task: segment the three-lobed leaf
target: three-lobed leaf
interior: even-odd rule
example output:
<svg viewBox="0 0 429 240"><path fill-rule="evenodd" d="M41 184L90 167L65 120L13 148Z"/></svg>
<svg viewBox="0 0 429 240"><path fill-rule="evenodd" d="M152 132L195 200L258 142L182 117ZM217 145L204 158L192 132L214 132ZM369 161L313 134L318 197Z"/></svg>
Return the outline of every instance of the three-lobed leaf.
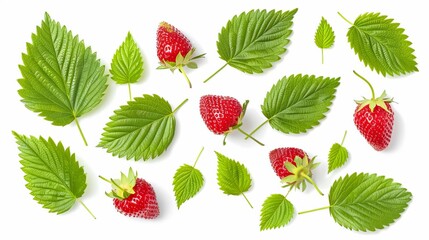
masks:
<svg viewBox="0 0 429 240"><path fill-rule="evenodd" d="M110 72L112 74L111 78L118 84L129 84L137 82L142 75L143 71L143 60L140 49L129 31L126 38L124 41L116 51L112 60ZM131 99L131 93L130 96Z"/></svg>
<svg viewBox="0 0 429 240"><path fill-rule="evenodd" d="M263 203L260 216L261 216L260 221L260 229L261 231L269 229L279 228L282 227L290 222L294 215L294 207L290 201L286 199L286 197L280 194L272 194Z"/></svg>
<svg viewBox="0 0 429 240"><path fill-rule="evenodd" d="M217 46L220 57L229 65L237 69L247 73L262 73L263 69L270 68L273 62L278 61L280 57L286 50L286 45L290 42L289 37L292 32L291 27L293 23L293 18L298 9L288 11L279 11L253 10L249 12L244 12L239 15L234 16L221 31L218 36Z"/></svg>
<svg viewBox="0 0 429 240"><path fill-rule="evenodd" d="M22 170L25 174L24 178L27 183L26 186L36 201L51 212L59 214L66 212L71 209L75 203L83 194L86 188L86 175L83 169L76 160L74 154L71 154L69 148L65 149L61 142L57 144L50 138L46 140L42 138L29 137L13 132L18 144L20 161L22 166Z"/></svg>
<svg viewBox="0 0 429 240"><path fill-rule="evenodd" d="M300 75L292 75L288 77L284 77L275 84L267 94L261 107L264 115L271 126L275 129L285 133L303 133L317 125L324 118L326 113L329 109L335 96L336 89L339 85L340 78L316 77L313 75Z"/></svg>
<svg viewBox="0 0 429 240"><path fill-rule="evenodd" d="M363 231L374 231L378 229L382 229L392 223L401 216L401 214L407 207L411 199L412 195L408 190L402 187L401 184L392 181L394 180L373 174L363 173L358 174L346 175L346 176L335 181L330 190L329 197L329 201L330 205L329 209L332 216L339 225L352 230Z"/></svg>
<svg viewBox="0 0 429 240"><path fill-rule="evenodd" d="M176 123L174 113L178 108L184 104L186 100L173 111L169 103L158 95L150 95L146 94L142 97L138 97L131 101L126 105L121 106L120 109L114 111L114 115L110 117L111 121L107 123L98 146L107 149L107 152L111 153L115 156L124 157L128 160L134 158L136 161L142 159L147 160L161 155L169 146L174 136Z"/></svg>
<svg viewBox="0 0 429 240"><path fill-rule="evenodd" d="M23 65L19 66L22 76L18 81L22 88L18 92L27 108L43 117L54 125L64 126L74 121L78 124L77 119L84 114L91 110L100 103L105 91L107 87L107 75L105 75L105 68L101 64L95 53L81 41L63 26L51 19L47 12L40 26L37 27L36 33L32 35L32 43L27 43L27 53L22 55Z"/></svg>
<svg viewBox="0 0 429 240"><path fill-rule="evenodd" d="M356 18L354 23L348 22L353 25L348 30L347 36L351 47L359 57L362 62L371 69L384 76L388 75L392 76L405 74L418 71L417 64L415 60L414 51L411 47L411 43L408 39L408 36L404 34L404 29L399 27L400 24L395 22L386 16L379 13L365 13Z"/></svg>
<svg viewBox="0 0 429 240"><path fill-rule="evenodd" d="M179 208L186 201L195 196L202 187L204 182L203 176L199 170L194 167L187 164L184 164L177 170L174 176L173 180L174 190L177 206Z"/></svg>
<svg viewBox="0 0 429 240"><path fill-rule="evenodd" d="M316 31L314 40L317 47L321 48L322 50L322 65L324 61L324 54L323 49L329 48L334 44L335 38L334 32L332 28L325 18L323 16L321 20L321 21Z"/></svg>

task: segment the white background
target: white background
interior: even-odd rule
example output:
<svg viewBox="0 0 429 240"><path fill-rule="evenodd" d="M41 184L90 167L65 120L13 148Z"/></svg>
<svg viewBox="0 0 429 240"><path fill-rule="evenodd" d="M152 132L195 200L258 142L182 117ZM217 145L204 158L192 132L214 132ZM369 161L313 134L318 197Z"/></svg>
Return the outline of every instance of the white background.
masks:
<svg viewBox="0 0 429 240"><path fill-rule="evenodd" d="M336 239L403 239L410 236L424 236L428 202L426 177L428 165L426 149L428 132L426 105L423 100L428 87L428 36L423 23L427 16L425 1L362 0L358 1L324 0L290 1L174 1L170 0L156 1L10 1L0 0L0 62L1 76L0 99L2 107L0 134L2 195L0 199L1 234L12 239L76 239L94 236L98 239L110 239L134 235L140 239L203 239L292 239L297 237L308 239L332 237ZM114 53L130 30L142 51L145 71L139 83L132 85L133 95L157 94L169 101L174 108L186 98L190 100L176 113L177 125L175 138L166 152L154 160L135 162L117 158L96 147L105 124L115 109L126 103L128 96L126 85L117 85L110 79L105 98L97 108L79 120L90 146L85 147L74 124L63 127L54 126L24 107L17 92L20 87L16 80L22 77L17 66L22 63L21 54L26 52L26 44L46 13L77 35L96 52L108 70ZM327 210L295 217L286 227L259 232L259 214L264 199L274 193L286 193L269 164L268 152L276 147L299 146L323 164L314 172L314 178L325 195L321 196L310 186L306 192L294 191L288 197L298 211L327 206L330 185L339 177L354 172L376 173L391 178L400 183L414 195L409 207L395 223L381 231L365 233L351 231L336 224ZM249 140L245 141L239 132L228 137L226 146L222 146L222 136L213 135L203 123L198 111L199 97L205 94L230 95L242 102L248 98L250 102L243 129L249 132L265 120L260 108L266 93L282 76L299 73L342 78L331 109L321 124L305 134L288 135L275 131L267 124L254 136L267 145L262 147ZM96 216L96 221L78 203L66 214L58 215L49 213L33 200L25 183L12 130L27 135L50 137L70 147L87 174L87 188L82 200ZM202 84L203 80L225 63L218 56L216 48L217 34L233 15L256 8L284 10L299 9L294 19L293 32L287 53L269 69L262 74L248 75L230 67L226 68L208 83ZM363 65L351 49L346 37L349 25L337 15L338 10L352 22L360 14L367 12L381 12L401 23L415 50L419 71L402 77L382 77ZM371 148L357 130L353 123L354 101L362 96L370 97L370 90L366 84L352 74L354 69L371 81L378 96L384 90L394 99L395 123L391 143L388 149L378 152ZM126 171L131 166L153 185L158 197L161 215L155 220L129 218L118 213L104 193L111 187L97 176L115 177L122 171ZM162 20L174 25L185 33L197 49L197 53L207 53L206 58L199 61L199 69L187 71L195 88L189 89L181 74L157 69L158 61L156 54L156 28ZM215 150L245 164L251 174L253 185L247 195L255 209L250 208L242 197L224 195L217 186ZM206 148L197 166L204 175L205 185L197 195L177 209L172 188L172 178L176 169L184 163L192 164L202 145ZM321 65L321 53L314 43L314 33L323 15L335 30L336 40L333 48L325 51L325 64ZM344 144L350 152L349 162L342 168L327 175L327 156L332 143L340 142L345 130L349 132Z"/></svg>

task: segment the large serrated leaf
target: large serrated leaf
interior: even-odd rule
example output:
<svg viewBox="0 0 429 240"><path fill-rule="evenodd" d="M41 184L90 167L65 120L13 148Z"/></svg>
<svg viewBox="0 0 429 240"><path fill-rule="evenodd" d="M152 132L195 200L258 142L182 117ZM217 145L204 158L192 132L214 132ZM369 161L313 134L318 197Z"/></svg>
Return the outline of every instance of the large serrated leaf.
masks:
<svg viewBox="0 0 429 240"><path fill-rule="evenodd" d="M409 192L398 183L393 182L393 180L374 174L361 173L359 174L355 173L336 180L331 188L329 196L330 207L329 207L331 215L337 223L346 228L359 231L374 231L377 229L382 229L395 221L407 207L410 200L413 195Z"/></svg>
<svg viewBox="0 0 429 240"><path fill-rule="evenodd" d="M65 149L60 141L57 145L50 137L47 141L43 138L27 137L13 132L19 147L22 169L25 174L26 186L36 201L51 212L59 214L66 212L71 209L75 203L83 194L86 188L86 175L83 169L76 160L74 154L71 154L69 148Z"/></svg>
<svg viewBox="0 0 429 240"><path fill-rule="evenodd" d="M148 95L146 94L141 97L136 98L132 101L129 101L127 105L121 106L120 109L114 111L114 115L110 117L111 121L107 123L98 146L106 149L115 156L124 157L128 160L133 158L136 160L144 159L145 160L152 159L162 154L170 144L174 136L176 120L175 121L174 113L184 102L177 108L173 111L169 103L158 95Z"/></svg>
<svg viewBox="0 0 429 240"><path fill-rule="evenodd" d="M319 124L320 120L325 119L325 114L329 109L335 96L336 89L339 85L340 78L325 78L298 74L300 75L292 75L288 77L284 77L275 84L265 97L262 107L262 111L270 125L275 129L285 133L303 133Z"/></svg>
<svg viewBox="0 0 429 240"><path fill-rule="evenodd" d="M294 213L294 206L288 201L284 195L278 194L273 194L267 198L263 203L261 211L260 227L260 231L269 229L278 228L288 224L293 217Z"/></svg>
<svg viewBox="0 0 429 240"><path fill-rule="evenodd" d="M218 184L220 188L225 194L230 195L243 195L248 203L253 208L252 206L244 194L244 193L248 191L251 186L252 181L249 173L247 169L244 165L221 154L222 153L215 152L218 160L217 175Z"/></svg>
<svg viewBox="0 0 429 240"><path fill-rule="evenodd" d="M397 75L401 75L412 72L418 71L417 65L414 54L414 50L411 46L411 42L407 40L408 36L404 34L404 29L399 27L400 24L392 21L394 20L378 13L365 13L356 18L355 23L348 22L352 24L347 34L348 39L351 47L359 57L364 64L384 76L388 75L392 76Z"/></svg>
<svg viewBox="0 0 429 240"><path fill-rule="evenodd" d="M178 209L183 203L191 198L196 195L203 185L204 181L203 177L200 171L194 167L186 164L182 165L175 173L173 183L175 196Z"/></svg>
<svg viewBox="0 0 429 240"><path fill-rule="evenodd" d="M23 65L19 65L22 76L18 81L22 88L18 92L25 106L32 111L36 112L54 125L64 126L74 121L78 124L77 119L84 114L91 110L100 103L105 90L107 86L107 76L95 53L81 41L63 26L51 19L46 12L45 18L42 22L41 26L37 27L37 33L32 35L32 43L27 43L27 54L22 54Z"/></svg>
<svg viewBox="0 0 429 240"><path fill-rule="evenodd" d="M129 94L131 100L131 95L130 84L138 81L141 76L143 72L143 60L140 49L129 31L127 37L121 45L117 50L112 60L110 72L112 75L112 80L119 84L128 84L129 88Z"/></svg>

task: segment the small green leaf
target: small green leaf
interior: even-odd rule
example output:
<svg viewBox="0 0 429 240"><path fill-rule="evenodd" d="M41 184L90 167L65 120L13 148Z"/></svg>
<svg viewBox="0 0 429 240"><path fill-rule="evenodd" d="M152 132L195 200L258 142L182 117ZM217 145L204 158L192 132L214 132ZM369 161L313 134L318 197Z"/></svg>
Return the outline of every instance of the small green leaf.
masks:
<svg viewBox="0 0 429 240"><path fill-rule="evenodd" d="M283 78L277 82L267 94L262 107L262 111L270 125L275 129L285 133L303 133L319 124L329 109L335 96L336 89L339 85L340 78L325 78L298 74ZM251 135L261 127L259 127L249 134ZM265 121L262 125L266 123Z"/></svg>
<svg viewBox="0 0 429 240"><path fill-rule="evenodd" d="M411 46L411 42L407 40L408 36L404 34L404 29L399 27L400 23L395 23L393 19L379 13L365 13L356 18L355 22L351 23L340 14L340 16L352 25L348 31L347 36L351 47L359 57L362 62L371 69L384 76L388 75L392 76L405 74L418 71L417 65L414 54L414 50Z"/></svg>
<svg viewBox="0 0 429 240"><path fill-rule="evenodd" d="M294 213L294 206L286 198L286 197L280 194L273 194L267 198L263 203L260 216L261 216L260 223L260 229L261 231L269 229L279 228L284 226L284 225L288 224L293 217Z"/></svg>
<svg viewBox="0 0 429 240"><path fill-rule="evenodd" d="M176 201L178 209L186 201L195 196L202 187L204 182L203 176L199 170L195 168L195 166L204 148L202 148L193 166L185 164L180 167L176 172L173 178L173 183Z"/></svg>
<svg viewBox="0 0 429 240"><path fill-rule="evenodd" d="M314 40L316 45L322 50L322 65L324 61L324 54L323 49L329 48L334 44L335 38L334 32L332 28L328 22L322 17L321 21L316 31Z"/></svg>
<svg viewBox="0 0 429 240"><path fill-rule="evenodd" d="M329 153L328 162L328 173L329 173L335 169L340 167L343 166L348 159L348 152L346 148L342 146L344 142L347 132L346 130L342 141L341 144L336 143L332 145L332 146Z"/></svg>
<svg viewBox="0 0 429 240"><path fill-rule="evenodd" d="M392 179L388 179L383 176L378 176L375 174L360 173L360 174L355 173L336 180L331 188L329 196L330 208L330 212L335 221L342 226L351 230L364 231L374 231L377 229L382 229L395 221L407 207L413 195L404 188L398 183L394 183Z"/></svg>
<svg viewBox="0 0 429 240"><path fill-rule="evenodd" d="M20 162L22 166L22 170L25 174L24 178L27 183L26 186L36 201L51 212L61 214L70 210L76 201L82 204L95 219L94 216L79 198L81 198L86 188L86 175L83 169L75 159L75 154L71 154L69 148L65 149L60 141L57 145L50 137L47 141L43 138L28 137L12 132L16 139L20 153L19 156L21 158Z"/></svg>
<svg viewBox="0 0 429 240"><path fill-rule="evenodd" d="M111 153L115 156L124 157L128 160L134 158L136 161L142 159L147 160L161 155L169 146L174 136L176 120L174 116L175 111L185 103L187 99L173 111L169 103L158 95L148 95L146 94L141 97L135 98L134 101L129 101L127 105L121 106L120 109L114 111L114 115L110 117L111 121L107 123L98 146L107 149L107 152Z"/></svg>
<svg viewBox="0 0 429 240"><path fill-rule="evenodd" d="M67 125L74 121L76 124L86 145L88 145L78 122L78 118L89 112L99 104L107 87L107 75L105 75L105 67L100 64L100 61L95 53L81 41L63 26L51 19L46 12L45 18L37 29L36 33L32 35L32 43L27 43L27 54L22 54L23 65L19 66L22 76L18 81L22 88L18 92L27 108L43 117L54 125L61 126Z"/></svg>
<svg viewBox="0 0 429 240"><path fill-rule="evenodd" d="M247 169L244 165L221 154L217 152L215 152L217 156L218 161L217 174L218 184L220 188L225 194L232 195L243 195L243 196L251 207L253 207L248 200L244 193L248 191L251 186L252 181Z"/></svg>
<svg viewBox="0 0 429 240"><path fill-rule="evenodd" d="M204 181L202 174L199 170L189 165L185 164L178 169L175 174L173 183L177 206L179 208L183 203L191 198L196 195L203 185Z"/></svg>
<svg viewBox="0 0 429 240"><path fill-rule="evenodd" d="M234 16L222 29L218 36L217 47L220 58L227 62L226 64L207 79L206 78L205 83L227 65L247 73L262 73L264 69L271 68L273 62L280 60L280 55L286 52L286 45L290 42L289 37L292 32L291 27L293 23L293 19L298 9L288 11L281 11L253 10L249 12L244 12L239 15Z"/></svg>
<svg viewBox="0 0 429 240"><path fill-rule="evenodd" d="M129 84L137 82L142 75L143 71L143 60L140 49L135 41L132 36L130 32L128 32L127 37L121 45L117 50L112 60L110 72L112 75L112 80L119 84ZM131 92L130 93L130 99L132 99Z"/></svg>

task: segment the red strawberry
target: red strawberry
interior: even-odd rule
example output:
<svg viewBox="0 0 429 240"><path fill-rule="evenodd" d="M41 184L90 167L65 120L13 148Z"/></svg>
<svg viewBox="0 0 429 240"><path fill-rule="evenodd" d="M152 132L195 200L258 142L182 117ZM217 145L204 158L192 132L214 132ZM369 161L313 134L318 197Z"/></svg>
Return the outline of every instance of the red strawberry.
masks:
<svg viewBox="0 0 429 240"><path fill-rule="evenodd" d="M131 167L127 176L121 172L121 179L113 179L109 180L99 176L104 180L111 183L113 189L110 193L106 193L106 195L113 198L113 203L117 210L119 212L127 216L134 217L138 217L147 219L151 219L156 218L159 214L159 209L155 193L150 183L141 178L137 178L137 172L135 175Z"/></svg>
<svg viewBox="0 0 429 240"><path fill-rule="evenodd" d="M191 83L184 70L183 67L186 66L193 69L197 68L197 64L193 60L203 57L206 54L203 54L193 57L193 53L195 52L195 48L193 48L191 43L187 37L183 33L173 26L165 22L161 22L158 27L157 34L157 54L160 61L160 65L157 69L170 69L173 73L176 68L182 73L188 82L189 87L192 87Z"/></svg>
<svg viewBox="0 0 429 240"><path fill-rule="evenodd" d="M307 155L303 150L298 148L289 147L287 148L279 148L272 150L269 154L270 161L273 168L276 173L281 179L282 182L292 189L293 187L300 189L301 187L303 192L306 187L306 181L310 182L321 195L324 195L319 189L315 183L311 178L312 174L311 170L315 169L320 163L314 163L315 158L309 159Z"/></svg>
<svg viewBox="0 0 429 240"><path fill-rule="evenodd" d="M389 145L393 128L394 120L394 114L390 105L393 100L386 97L387 96L384 91L380 97L375 98L374 90L371 84L363 77L354 71L355 74L369 85L372 93L372 98L356 101L358 105L355 110L354 117L354 122L360 132L368 142L375 150L380 151L384 150Z"/></svg>
<svg viewBox="0 0 429 240"><path fill-rule="evenodd" d="M221 135L221 134L225 135L224 142L225 145L225 140L228 134L236 129L247 136L250 136L240 128L242 124L242 120L245 114L246 108L247 108L248 100L241 106L240 102L236 99L232 97L226 96L209 95L205 95L200 98L200 113L205 123L209 130L216 134ZM251 138L261 145L264 145L258 141L252 137Z"/></svg>

